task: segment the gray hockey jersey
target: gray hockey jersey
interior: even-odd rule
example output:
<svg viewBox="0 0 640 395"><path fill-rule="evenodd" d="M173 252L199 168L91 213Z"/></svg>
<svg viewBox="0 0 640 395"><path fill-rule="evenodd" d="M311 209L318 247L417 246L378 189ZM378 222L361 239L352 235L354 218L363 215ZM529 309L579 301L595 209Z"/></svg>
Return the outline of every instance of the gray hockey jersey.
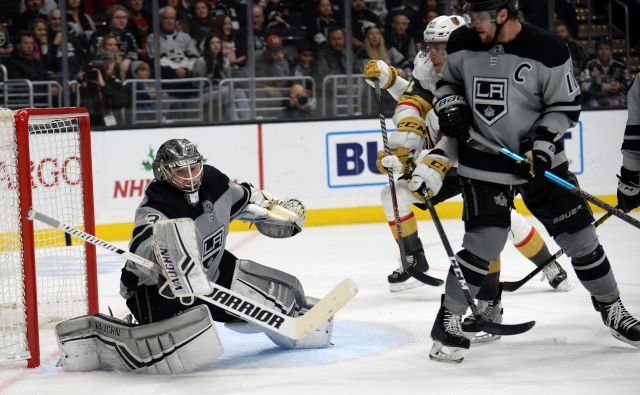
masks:
<svg viewBox="0 0 640 395"><path fill-rule="evenodd" d="M625 130L624 139L622 144L623 166L629 170L636 171L640 171L640 80L640 74L637 74L628 92L627 105L628 103L628 118Z"/></svg>
<svg viewBox="0 0 640 395"><path fill-rule="evenodd" d="M473 128L480 134L501 146L519 154L528 149L521 147L521 142L533 133L537 126L545 126L561 133L576 124L580 111L580 88L572 73L572 64L568 48L550 33L523 22L521 31L512 42L504 44L483 44L474 30L463 27L452 32L447 45L447 55L441 78L437 85L436 97L440 98L452 94L465 95L473 114ZM514 174L512 160L492 153L472 140L469 144L459 144L459 162L458 173L464 176L497 183L513 185L526 182ZM567 160L561 142L557 142L553 167Z"/></svg>
<svg viewBox="0 0 640 395"><path fill-rule="evenodd" d="M204 165L202 185L199 190L200 202L195 206L189 205L183 193L166 182L153 181L147 188L143 200L136 211L134 231L129 246L129 251L152 261L156 261L152 246L153 224L161 219L190 218L195 221L196 235L204 268L210 281L214 282L220 276L219 265L225 250L225 244L231 220L240 214L249 202L250 192L248 187L230 181L228 177L212 166ZM121 275L121 295L125 298L131 297L133 290L142 284L155 285L151 279L142 277L128 261Z"/></svg>

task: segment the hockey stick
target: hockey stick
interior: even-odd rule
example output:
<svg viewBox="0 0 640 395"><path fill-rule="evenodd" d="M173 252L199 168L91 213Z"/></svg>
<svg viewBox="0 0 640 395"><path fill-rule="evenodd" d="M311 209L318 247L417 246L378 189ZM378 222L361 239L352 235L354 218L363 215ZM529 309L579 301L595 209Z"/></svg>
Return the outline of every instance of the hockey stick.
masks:
<svg viewBox="0 0 640 395"><path fill-rule="evenodd" d="M291 317L224 287L214 283L209 284L213 291L205 295L184 294L187 297L192 296L225 310L235 316L292 339L299 339L309 334L325 322L354 297L358 290L357 286L351 279L345 279L301 317ZM31 208L26 216L31 220L37 220L87 242L101 247L120 255L152 272L158 264L132 253L121 249L116 246L87 233L64 224ZM165 278L171 278L167 273L167 268L162 266ZM184 296L180 292L175 296Z"/></svg>
<svg viewBox="0 0 640 395"><path fill-rule="evenodd" d="M520 280L511 282L502 282L503 290L509 292L513 292L517 290L543 270L555 261L564 254L564 250L560 249L539 266L538 266L526 276ZM611 217L613 215L610 213L606 213L593 223L594 226L597 227Z"/></svg>
<svg viewBox="0 0 640 395"><path fill-rule="evenodd" d="M390 189L395 222L400 253L401 262L403 269L415 279L425 284L433 286L441 286L445 281L417 271L408 263L405 247L402 235L402 231L398 207L397 199L394 176L392 171L387 171ZM393 155L389 146L388 140L388 136L385 117L383 111L380 83L378 79L374 79L374 83L378 104L378 108L383 141L384 148L386 155Z"/></svg>
<svg viewBox="0 0 640 395"><path fill-rule="evenodd" d="M640 228L640 221L627 214L622 210L612 206L592 195L586 192L577 186L557 176L549 171L544 171L544 177L573 194L588 201L609 213L638 228ZM486 147L502 154L516 161L523 161L528 162L525 158L503 147L501 147L473 131L470 131L471 138Z"/></svg>
<svg viewBox="0 0 640 395"><path fill-rule="evenodd" d="M476 324L481 331L496 335L514 335L523 333L529 330L535 325L535 321L531 321L519 324L508 325L495 323L487 321L481 314L471 295L462 271L456 259L452 248L449 242L436 210L425 188L422 188L422 193L432 218L445 249L454 272L458 281L459 285L462 290L474 316Z"/></svg>

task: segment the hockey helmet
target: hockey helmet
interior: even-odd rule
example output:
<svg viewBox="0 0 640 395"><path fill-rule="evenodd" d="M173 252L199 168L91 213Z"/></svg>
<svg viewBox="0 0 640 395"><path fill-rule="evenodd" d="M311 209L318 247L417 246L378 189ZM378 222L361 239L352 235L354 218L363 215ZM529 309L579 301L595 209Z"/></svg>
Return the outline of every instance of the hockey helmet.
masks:
<svg viewBox="0 0 640 395"><path fill-rule="evenodd" d="M453 15L449 16L439 16L430 21L423 33L424 43L447 42L451 32L464 25L465 25L465 20L461 17L457 15Z"/></svg>
<svg viewBox="0 0 640 395"><path fill-rule="evenodd" d="M182 191L192 194L198 191L202 181L202 173L203 169L202 162L203 158L193 143L185 139L171 139L162 144L157 153L153 165L154 178L159 181L165 181Z"/></svg>
<svg viewBox="0 0 640 395"><path fill-rule="evenodd" d="M498 13L502 8L506 8L510 17L515 16L518 10L518 0L467 0L467 1L463 9L465 19L467 26L472 26L472 14L477 13L488 12L491 22L495 24L496 17Z"/></svg>
<svg viewBox="0 0 640 395"><path fill-rule="evenodd" d="M507 7L509 11L514 13L518 8L518 0L467 0L464 9L465 12L488 11L499 11L502 7Z"/></svg>

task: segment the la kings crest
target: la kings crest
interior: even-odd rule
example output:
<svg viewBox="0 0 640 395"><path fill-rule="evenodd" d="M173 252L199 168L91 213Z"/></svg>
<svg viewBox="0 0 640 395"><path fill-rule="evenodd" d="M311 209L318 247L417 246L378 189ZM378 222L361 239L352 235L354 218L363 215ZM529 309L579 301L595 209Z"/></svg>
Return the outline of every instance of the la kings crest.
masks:
<svg viewBox="0 0 640 395"><path fill-rule="evenodd" d="M507 95L508 89L508 79L502 78L474 77L473 90L473 111L482 121L488 125L492 125L508 113Z"/></svg>

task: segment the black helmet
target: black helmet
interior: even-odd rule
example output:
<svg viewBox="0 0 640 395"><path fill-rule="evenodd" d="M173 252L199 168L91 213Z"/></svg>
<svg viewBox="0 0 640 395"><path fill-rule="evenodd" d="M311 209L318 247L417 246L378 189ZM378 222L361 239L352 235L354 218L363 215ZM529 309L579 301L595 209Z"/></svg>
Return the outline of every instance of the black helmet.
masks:
<svg viewBox="0 0 640 395"><path fill-rule="evenodd" d="M518 0L467 0L467 1L464 7L464 13L486 11L492 11L496 13L503 8L507 8L510 16L514 16L518 10Z"/></svg>
<svg viewBox="0 0 640 395"><path fill-rule="evenodd" d="M200 186L202 178L202 156L193 143L185 139L171 139L162 144L157 153L153 165L154 178L159 181L165 181L177 188L188 193L192 193L197 192ZM199 168L192 168L195 164L200 164Z"/></svg>

